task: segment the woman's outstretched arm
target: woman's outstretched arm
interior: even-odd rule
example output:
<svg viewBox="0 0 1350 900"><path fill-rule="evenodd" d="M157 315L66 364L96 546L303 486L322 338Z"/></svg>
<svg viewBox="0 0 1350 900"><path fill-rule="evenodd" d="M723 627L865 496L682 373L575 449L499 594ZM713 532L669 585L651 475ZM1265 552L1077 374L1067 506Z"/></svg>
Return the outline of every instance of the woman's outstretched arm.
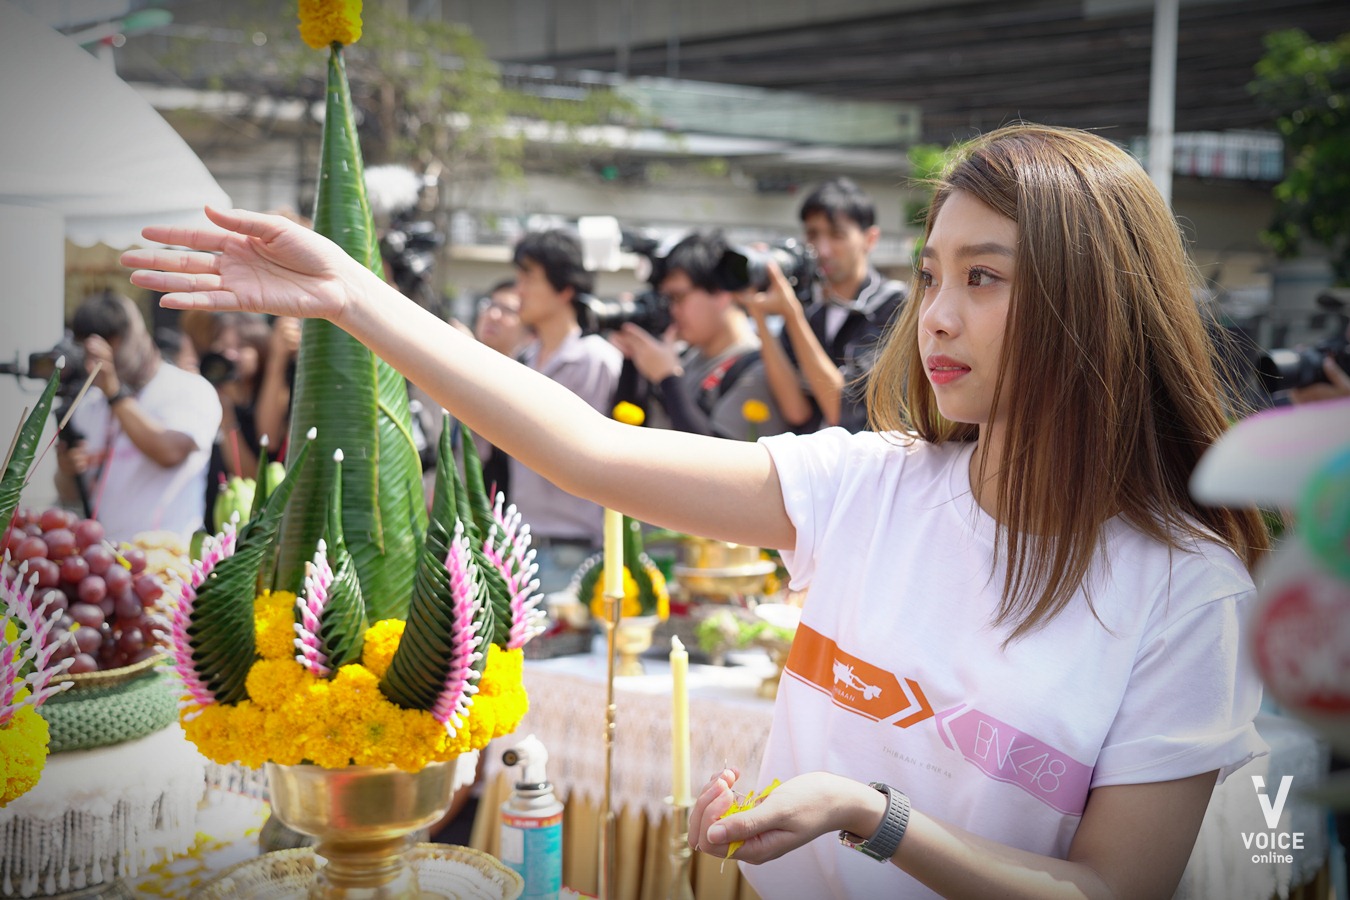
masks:
<svg viewBox="0 0 1350 900"><path fill-rule="evenodd" d="M750 545L787 549L795 537L768 452L756 444L623 425L602 415L562 386L471 339L401 295L323 236L283 218L238 210L208 210L207 215L220 229L153 226L142 233L149 240L191 250L132 250L121 256L136 285L165 293L161 305L179 309L242 310L329 320L347 331L413 381L473 430L564 489L653 524Z"/></svg>

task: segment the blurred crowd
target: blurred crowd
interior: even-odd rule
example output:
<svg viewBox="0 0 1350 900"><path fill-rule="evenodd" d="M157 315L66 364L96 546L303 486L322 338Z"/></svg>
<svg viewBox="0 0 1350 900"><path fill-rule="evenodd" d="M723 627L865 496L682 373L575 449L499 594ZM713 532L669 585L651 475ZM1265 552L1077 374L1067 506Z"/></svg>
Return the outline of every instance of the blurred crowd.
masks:
<svg viewBox="0 0 1350 900"><path fill-rule="evenodd" d="M880 236L872 200L846 177L817 185L799 207L802 238L794 257L763 247L733 247L718 229L694 230L669 246L647 250L652 270L646 295L600 302L577 234L564 228L528 233L514 247L512 270L477 296L469 323L453 322L488 346L547 375L607 415L622 401L641 408L646 425L739 440L839 426L853 432L866 428L865 386L878 347L906 298L908 284L883 277L869 260ZM102 521L111 537L125 540L143 531L217 531L225 523L214 520L215 497L234 479L256 479L261 454L284 461L288 447L290 402L302 332L298 320L243 313L186 312L151 336L140 308L126 296L105 291L85 299L71 319L68 339L82 349L86 370L99 369L89 396L76 410L59 443L58 489L64 505ZM602 510L590 502L573 496L475 436L488 486L518 506L533 529L543 591L561 590L578 565L602 546ZM409 246L427 249L386 224L382 241L388 279L426 306L435 294L430 266L408 264ZM436 403L409 384L416 436L429 482L442 418ZM1350 396L1350 376L1329 355L1321 381L1287 392L1290 403Z"/></svg>

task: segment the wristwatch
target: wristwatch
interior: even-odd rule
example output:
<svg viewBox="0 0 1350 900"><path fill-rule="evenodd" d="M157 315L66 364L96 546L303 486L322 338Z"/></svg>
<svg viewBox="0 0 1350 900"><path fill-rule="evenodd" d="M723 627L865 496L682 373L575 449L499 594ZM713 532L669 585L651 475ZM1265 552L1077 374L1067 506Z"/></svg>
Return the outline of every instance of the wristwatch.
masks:
<svg viewBox="0 0 1350 900"><path fill-rule="evenodd" d="M124 400L135 396L135 391L125 384L121 384L116 392L107 398L107 404L110 408L120 402Z"/></svg>
<svg viewBox="0 0 1350 900"><path fill-rule="evenodd" d="M889 861L896 851L906 829L910 813L910 801L904 793L883 783L873 782L868 785L887 796L887 808L881 824L871 838L865 840L861 837L846 831L839 831L839 840L843 846L856 850L876 860L883 862Z"/></svg>

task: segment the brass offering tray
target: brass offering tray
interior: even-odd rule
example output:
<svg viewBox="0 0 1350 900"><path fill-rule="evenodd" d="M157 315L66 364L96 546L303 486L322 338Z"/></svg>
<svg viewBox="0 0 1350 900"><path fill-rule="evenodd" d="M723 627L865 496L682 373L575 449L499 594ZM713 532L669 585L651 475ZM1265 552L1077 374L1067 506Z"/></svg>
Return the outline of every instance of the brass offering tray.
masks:
<svg viewBox="0 0 1350 900"><path fill-rule="evenodd" d="M421 890L421 900L469 900L516 900L525 889L522 877L487 853L467 847L421 842L411 854ZM194 900L301 900L306 898L318 861L311 847L272 852L229 868L193 893Z"/></svg>
<svg viewBox="0 0 1350 900"><path fill-rule="evenodd" d="M713 597L728 598L741 595L763 594L765 576L775 571L777 565L773 560L763 559L759 548L698 537L687 537L683 543L681 564L674 566L673 573L681 586L692 594Z"/></svg>

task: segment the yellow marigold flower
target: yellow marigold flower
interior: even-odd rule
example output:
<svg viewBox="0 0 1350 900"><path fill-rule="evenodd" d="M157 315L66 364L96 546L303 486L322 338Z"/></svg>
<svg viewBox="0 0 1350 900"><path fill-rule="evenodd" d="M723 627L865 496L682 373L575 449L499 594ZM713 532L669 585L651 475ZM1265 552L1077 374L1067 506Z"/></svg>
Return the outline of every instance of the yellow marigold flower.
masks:
<svg viewBox="0 0 1350 900"><path fill-rule="evenodd" d="M380 767L398 765L403 752L404 736L404 724L398 708L393 704L386 701L370 704L360 722L361 744L353 754L354 764Z"/></svg>
<svg viewBox="0 0 1350 900"><path fill-rule="evenodd" d="M205 707L187 706L180 712L180 722L186 735L209 760L225 765L235 762L232 744L233 738L229 716L230 708L221 704L212 704Z"/></svg>
<svg viewBox="0 0 1350 900"><path fill-rule="evenodd" d="M614 419L625 424L640 426L645 422L645 413L642 408L628 401L622 401L614 406L612 413Z"/></svg>
<svg viewBox="0 0 1350 900"><path fill-rule="evenodd" d="M762 424L768 421L770 417L770 411L766 403L756 399L748 399L743 404L741 410L742 415L745 420L753 424Z"/></svg>
<svg viewBox="0 0 1350 900"><path fill-rule="evenodd" d="M478 697L503 695L521 684L523 676L523 650L518 648L513 650L504 650L494 644L489 646L486 665L478 683Z"/></svg>
<svg viewBox="0 0 1350 900"><path fill-rule="evenodd" d="M494 738L514 733L519 728L520 724L528 710L528 697L522 685L517 685L494 698L496 717L493 734Z"/></svg>
<svg viewBox="0 0 1350 900"><path fill-rule="evenodd" d="M452 747L452 740L445 727L428 712L420 710L400 710L405 737L403 759L399 768L414 770L433 760L442 761L459 754L459 750Z"/></svg>
<svg viewBox="0 0 1350 900"><path fill-rule="evenodd" d="M294 628L296 595L292 592L282 591L275 592L265 591L254 600L254 612L256 651L263 659L275 659L292 658L295 654L294 640L296 635Z"/></svg>
<svg viewBox="0 0 1350 900"><path fill-rule="evenodd" d="M232 757L242 765L249 768L260 768L270 757L267 746L257 738L265 732L266 712L251 701L243 701L232 707L227 707L227 726L232 735Z"/></svg>
<svg viewBox="0 0 1350 900"><path fill-rule="evenodd" d="M349 45L359 40L362 32L361 12L362 6L361 0L299 0L299 28L302 40L313 49L326 49L333 43Z"/></svg>
<svg viewBox="0 0 1350 900"><path fill-rule="evenodd" d="M5 728L0 729L0 808L33 788L40 778L48 753L49 731L47 722L30 706L23 706L17 710Z"/></svg>
<svg viewBox="0 0 1350 900"><path fill-rule="evenodd" d="M379 621L370 626L365 635L362 656L362 664L378 678L383 678L387 671L400 642L406 626L406 621L398 619L389 619Z"/></svg>
<svg viewBox="0 0 1350 900"><path fill-rule="evenodd" d="M670 609L668 588L663 574L658 567L653 567L648 571L652 584L653 592L656 598L656 613L661 621L666 621L669 617Z"/></svg>
<svg viewBox="0 0 1350 900"><path fill-rule="evenodd" d="M496 725L496 704L498 698L475 696L474 701L469 711L468 721L460 731L469 735L469 749L483 749L493 738Z"/></svg>
<svg viewBox="0 0 1350 900"><path fill-rule="evenodd" d="M624 593L621 609L621 616L626 617L641 615L641 611L638 586L630 571L625 566L623 579ZM606 617L605 609L604 586L604 568L602 563L600 574L596 581L590 605L591 614L597 619L602 620Z"/></svg>
<svg viewBox="0 0 1350 900"><path fill-rule="evenodd" d="M263 659L253 663L246 680L246 689L250 699L261 708L268 710L280 709L288 700L304 692L315 679L314 675L292 658L280 659Z"/></svg>

